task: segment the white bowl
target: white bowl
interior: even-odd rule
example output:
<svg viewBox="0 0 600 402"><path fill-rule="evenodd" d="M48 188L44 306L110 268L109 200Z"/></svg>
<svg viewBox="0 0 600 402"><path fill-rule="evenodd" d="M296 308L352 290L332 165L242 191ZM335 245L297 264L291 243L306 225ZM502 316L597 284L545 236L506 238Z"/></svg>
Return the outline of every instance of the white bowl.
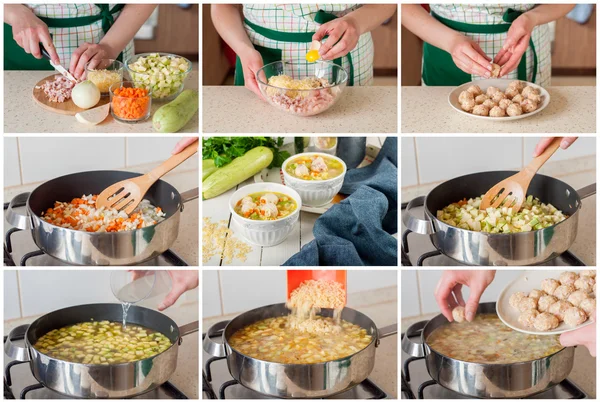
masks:
<svg viewBox="0 0 600 402"><path fill-rule="evenodd" d="M283 162L282 170L286 186L291 187L299 193L304 205L313 207L317 207L328 204L341 189L347 169L345 163L339 158L335 156L320 152L307 152L294 155ZM324 158L333 158L342 164L343 168L343 173L336 177L325 180L305 180L294 177L288 174L286 170L288 164L294 159L300 156L314 156L315 154Z"/></svg>
<svg viewBox="0 0 600 402"><path fill-rule="evenodd" d="M277 245L285 240L292 230L298 219L300 210L302 206L302 200L299 194L292 189L283 185L275 183L258 183L245 186L235 192L229 199L229 208L232 215L232 220L240 231L238 231L246 241L255 245L268 247ZM281 219L265 221L253 220L245 218L236 213L234 209L236 203L244 197L251 193L270 191L282 193L294 199L297 204L296 210L289 215Z"/></svg>
<svg viewBox="0 0 600 402"><path fill-rule="evenodd" d="M492 79L488 79L473 81L457 87L449 94L448 101L455 110L470 117L487 120L500 121L512 121L530 117L540 112L547 107L550 101L550 95L546 89L538 85L524 81L522 81L526 86L530 86L538 89L542 98L542 102L535 111L517 116L494 117L475 115L465 111L460 107L460 103L458 100L460 93L472 85L478 85L484 93L488 87L493 86L499 88L503 92L507 89L510 82L515 81L514 79L501 79L496 78Z"/></svg>

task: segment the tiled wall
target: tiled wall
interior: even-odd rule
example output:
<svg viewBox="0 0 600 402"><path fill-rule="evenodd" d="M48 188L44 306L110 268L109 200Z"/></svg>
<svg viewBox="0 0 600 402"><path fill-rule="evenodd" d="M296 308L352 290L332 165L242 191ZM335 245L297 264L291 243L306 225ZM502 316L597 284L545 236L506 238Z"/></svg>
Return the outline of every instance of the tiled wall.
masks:
<svg viewBox="0 0 600 402"><path fill-rule="evenodd" d="M169 157L174 146L181 138L177 137L30 137L5 137L4 142L4 186L7 187L43 181L67 174L82 171L105 169L121 169L148 163L163 161Z"/></svg>
<svg viewBox="0 0 600 402"><path fill-rule="evenodd" d="M516 137L506 136L499 137L403 137L401 141L401 157L402 187L406 187L442 181L473 172L490 170L519 169L530 162L535 146L539 141L541 137ZM596 154L596 138L586 137L578 139L568 150L559 149L552 157L551 161L557 161L577 158Z"/></svg>
<svg viewBox="0 0 600 402"><path fill-rule="evenodd" d="M204 270L202 276L203 317L205 318L241 312L265 305L284 302L286 298L286 271L282 270L257 271L253 270L233 271L224 271ZM371 290L387 288L397 286L397 274L396 270L380 271L373 270L363 271L353 271L347 271L347 286L349 294Z"/></svg>
<svg viewBox="0 0 600 402"><path fill-rule="evenodd" d="M434 296L435 289L443 271L441 270L401 270L401 318L417 316L434 313L439 313L440 310ZM496 301L502 289L523 272L521 270L497 270L495 278L482 295L480 302L487 302ZM463 286L462 292L465 302L468 298L469 294L469 287Z"/></svg>
<svg viewBox="0 0 600 402"><path fill-rule="evenodd" d="M6 270L4 274L4 320L41 315L62 308L75 305L94 303L118 303L110 288L110 270L49 270L28 270L24 271ZM184 293L177 302L176 305L198 300L198 289ZM164 294L141 302L140 305L151 308L156 309Z"/></svg>

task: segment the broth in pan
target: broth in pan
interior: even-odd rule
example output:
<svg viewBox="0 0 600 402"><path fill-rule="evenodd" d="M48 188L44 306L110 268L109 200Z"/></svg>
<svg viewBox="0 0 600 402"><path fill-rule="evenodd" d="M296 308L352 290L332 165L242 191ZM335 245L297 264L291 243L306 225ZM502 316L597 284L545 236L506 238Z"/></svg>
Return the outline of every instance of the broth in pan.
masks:
<svg viewBox="0 0 600 402"><path fill-rule="evenodd" d="M124 327L120 323L105 321L91 321L77 324L53 330L38 339L34 346L38 351L54 358L71 362L89 364L101 364L105 365L129 362L145 359L161 353L172 345L170 340L163 334L141 326L130 324Z"/></svg>
<svg viewBox="0 0 600 402"><path fill-rule="evenodd" d="M426 340L429 346L437 352L454 359L468 362L488 364L505 364L529 361L545 357L557 352L563 348L559 341L559 336L549 335L545 336L531 335L512 330L499 319L496 314L478 314L472 322L464 322L460 323L454 322L445 324L433 331Z"/></svg>

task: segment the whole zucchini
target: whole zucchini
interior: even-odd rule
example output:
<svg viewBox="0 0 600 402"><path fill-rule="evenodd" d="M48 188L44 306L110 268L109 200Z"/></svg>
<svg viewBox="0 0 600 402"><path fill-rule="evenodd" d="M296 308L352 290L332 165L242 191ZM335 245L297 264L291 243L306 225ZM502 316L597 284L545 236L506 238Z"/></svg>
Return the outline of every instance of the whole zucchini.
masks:
<svg viewBox="0 0 600 402"><path fill-rule="evenodd" d="M198 92L193 90L184 90L178 97L171 102L161 107L155 112L152 120L154 129L159 132L164 133L175 133L184 127L196 113L199 107Z"/></svg>
<svg viewBox="0 0 600 402"><path fill-rule="evenodd" d="M235 159L230 163L222 168L218 168L216 172L207 177L202 184L202 193L203 199L207 199L215 197L225 192L258 173L263 169L269 166L273 158L273 152L267 147L260 146L250 150L242 156Z"/></svg>
<svg viewBox="0 0 600 402"><path fill-rule="evenodd" d="M218 169L215 165L213 159L208 159L201 161L203 162L202 167L202 179L203 181L209 176L218 170Z"/></svg>

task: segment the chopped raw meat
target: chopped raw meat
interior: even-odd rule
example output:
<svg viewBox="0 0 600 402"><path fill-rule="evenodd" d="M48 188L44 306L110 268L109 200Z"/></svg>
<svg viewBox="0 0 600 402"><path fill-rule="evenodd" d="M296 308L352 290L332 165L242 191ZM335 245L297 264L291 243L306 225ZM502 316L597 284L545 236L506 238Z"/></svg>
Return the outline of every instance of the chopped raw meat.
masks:
<svg viewBox="0 0 600 402"><path fill-rule="evenodd" d="M55 102L60 103L67 101L71 98L71 92L76 83L59 74L53 81L46 81L42 86L36 86L36 89L42 89L51 102Z"/></svg>

